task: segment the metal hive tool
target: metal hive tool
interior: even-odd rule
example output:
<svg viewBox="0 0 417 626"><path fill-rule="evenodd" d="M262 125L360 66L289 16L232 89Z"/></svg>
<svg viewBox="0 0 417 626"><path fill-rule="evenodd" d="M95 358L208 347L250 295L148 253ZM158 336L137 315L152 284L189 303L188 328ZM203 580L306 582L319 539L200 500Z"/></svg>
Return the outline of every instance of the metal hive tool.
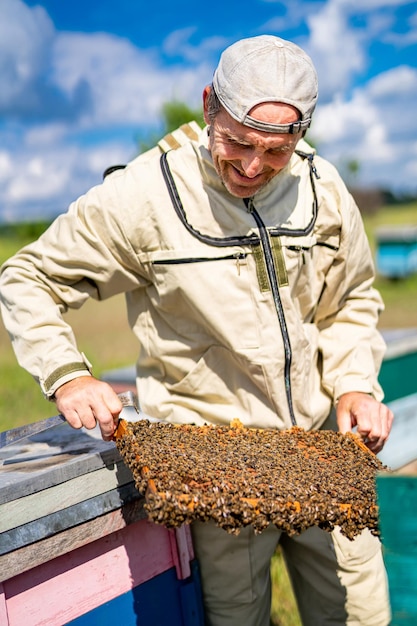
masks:
<svg viewBox="0 0 417 626"><path fill-rule="evenodd" d="M213 426L175 425L167 423L151 423L146 420L128 424L122 420L115 435L116 444L125 463L132 471L137 489L146 497L145 507L151 520L169 527L174 527L197 520L204 521L212 520L230 533L238 533L242 527L250 525L259 533L271 523L292 536L314 525L329 531L337 524L344 535L351 539L367 527L373 534L378 535L378 513L375 488L375 476L378 471L387 469L356 435L325 431L308 432L296 427L285 431L247 429L237 419L229 426Z"/></svg>

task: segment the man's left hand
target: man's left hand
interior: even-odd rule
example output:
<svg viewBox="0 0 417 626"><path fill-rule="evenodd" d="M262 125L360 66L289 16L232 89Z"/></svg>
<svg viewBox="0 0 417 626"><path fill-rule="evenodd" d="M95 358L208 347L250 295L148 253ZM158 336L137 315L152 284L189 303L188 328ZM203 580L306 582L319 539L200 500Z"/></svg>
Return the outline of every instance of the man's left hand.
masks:
<svg viewBox="0 0 417 626"><path fill-rule="evenodd" d="M362 439L370 450L376 454L381 451L389 435L394 417L392 411L385 405L379 402L369 395L361 392L350 392L342 395L339 399L336 410L337 420L339 430L344 433L351 431L356 425L357 429L357 433Z"/></svg>

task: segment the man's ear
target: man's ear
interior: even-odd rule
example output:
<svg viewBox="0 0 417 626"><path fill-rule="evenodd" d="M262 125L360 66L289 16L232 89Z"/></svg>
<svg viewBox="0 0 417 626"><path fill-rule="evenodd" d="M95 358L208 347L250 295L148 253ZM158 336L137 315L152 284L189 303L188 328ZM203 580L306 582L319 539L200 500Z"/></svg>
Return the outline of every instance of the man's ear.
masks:
<svg viewBox="0 0 417 626"><path fill-rule="evenodd" d="M208 96L211 90L211 86L207 85L204 89L202 94L203 100L203 105L204 119L207 125L209 125L210 121L207 112L207 102Z"/></svg>

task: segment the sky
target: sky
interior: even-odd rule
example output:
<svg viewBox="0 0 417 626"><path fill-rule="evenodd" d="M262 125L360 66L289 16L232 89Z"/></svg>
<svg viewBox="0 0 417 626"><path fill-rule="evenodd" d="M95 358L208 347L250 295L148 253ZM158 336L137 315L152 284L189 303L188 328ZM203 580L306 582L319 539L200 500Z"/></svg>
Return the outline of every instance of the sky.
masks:
<svg viewBox="0 0 417 626"><path fill-rule="evenodd" d="M110 165L129 162L138 153L138 141L162 129L161 107L166 101L179 100L198 110L204 85L209 84L222 50L237 39L268 33L289 39L304 48L312 58L319 76L319 99L309 136L321 155L332 161L349 183L368 188L381 187L397 194L417 194L417 3L398 0L245 0L213 0L209 3L130 0L0 0L0 222L51 218L67 209L69 203L101 180L103 171ZM359 165L353 181L350 163Z"/></svg>

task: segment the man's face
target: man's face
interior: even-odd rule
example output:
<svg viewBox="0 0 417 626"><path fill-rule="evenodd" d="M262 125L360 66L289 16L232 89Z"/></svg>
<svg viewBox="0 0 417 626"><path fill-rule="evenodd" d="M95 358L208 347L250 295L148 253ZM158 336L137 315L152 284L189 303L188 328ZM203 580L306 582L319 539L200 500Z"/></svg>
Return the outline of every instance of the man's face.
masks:
<svg viewBox="0 0 417 626"><path fill-rule="evenodd" d="M210 129L209 147L215 168L227 190L234 196L243 198L252 196L263 187L278 173L287 165L302 134L287 134L263 132L243 125L232 118L225 110L221 109ZM251 112L251 116L261 121L284 124L293 122L299 119L298 111L292 106L280 103L263 103L255 107Z"/></svg>

